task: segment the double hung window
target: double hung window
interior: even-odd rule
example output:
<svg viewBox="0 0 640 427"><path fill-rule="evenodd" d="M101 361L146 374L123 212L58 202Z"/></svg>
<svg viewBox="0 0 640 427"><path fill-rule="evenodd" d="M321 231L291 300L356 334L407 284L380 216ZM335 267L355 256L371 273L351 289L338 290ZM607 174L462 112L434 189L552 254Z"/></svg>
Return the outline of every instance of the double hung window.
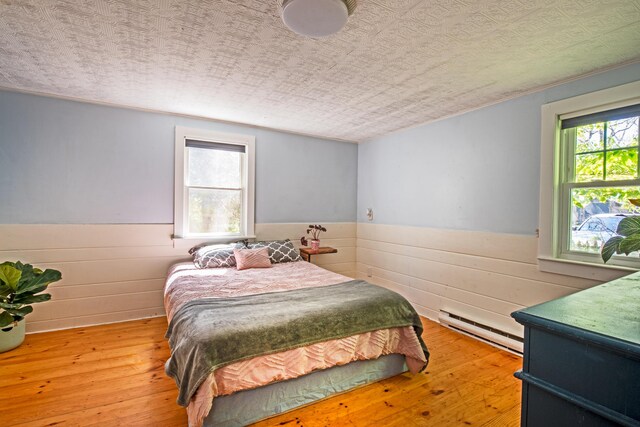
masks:
<svg viewBox="0 0 640 427"><path fill-rule="evenodd" d="M176 127L175 222L175 235L179 237L231 239L241 237L251 237L253 233L253 199L255 152L253 137Z"/></svg>
<svg viewBox="0 0 640 427"><path fill-rule="evenodd" d="M604 265L600 253L602 245L617 232L619 222L626 216L640 215L640 209L629 201L640 198L640 164L639 160L640 108L640 81L543 105L542 109L541 146L539 266L540 270L604 281L612 279L640 267L640 258L635 254L628 256L616 255Z"/></svg>
<svg viewBox="0 0 640 427"><path fill-rule="evenodd" d="M639 154L638 139L640 128L640 105L629 106L561 120L560 142L561 146L561 173L560 200L561 206L559 252L567 256L573 256L577 259L589 260L592 255L598 256L602 244L616 234L617 227L621 219L627 216L640 214L639 209L628 201L640 198Z"/></svg>

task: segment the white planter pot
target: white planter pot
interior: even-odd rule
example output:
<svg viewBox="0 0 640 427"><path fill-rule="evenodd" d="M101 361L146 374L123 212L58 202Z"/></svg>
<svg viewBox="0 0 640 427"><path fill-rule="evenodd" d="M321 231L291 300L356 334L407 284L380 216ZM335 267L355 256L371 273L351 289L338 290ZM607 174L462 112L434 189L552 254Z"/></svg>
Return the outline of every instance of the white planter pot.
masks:
<svg viewBox="0 0 640 427"><path fill-rule="evenodd" d="M26 321L23 319L16 324L10 331L4 331L0 330L0 353L8 351L13 349L21 345L25 338L25 331Z"/></svg>

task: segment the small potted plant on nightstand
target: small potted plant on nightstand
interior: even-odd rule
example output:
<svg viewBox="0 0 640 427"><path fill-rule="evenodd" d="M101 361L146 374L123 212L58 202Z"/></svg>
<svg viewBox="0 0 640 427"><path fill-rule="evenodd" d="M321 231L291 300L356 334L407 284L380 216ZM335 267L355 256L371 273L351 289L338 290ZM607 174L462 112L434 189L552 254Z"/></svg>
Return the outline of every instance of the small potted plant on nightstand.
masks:
<svg viewBox="0 0 640 427"><path fill-rule="evenodd" d="M33 311L31 304L50 300L51 294L40 294L47 289L48 285L61 279L61 274L58 270L47 269L43 271L30 265L19 262L5 262L0 265L0 353L16 348L24 341L25 331L25 316Z"/></svg>
<svg viewBox="0 0 640 427"><path fill-rule="evenodd" d="M318 251L320 246L320 242L319 238L321 233L327 231L327 229L320 225L309 225L309 227L306 231L306 235L311 235L311 240L307 239L307 236L303 236L301 239L301 244L304 246L308 246L309 242L311 243L311 249L314 251Z"/></svg>

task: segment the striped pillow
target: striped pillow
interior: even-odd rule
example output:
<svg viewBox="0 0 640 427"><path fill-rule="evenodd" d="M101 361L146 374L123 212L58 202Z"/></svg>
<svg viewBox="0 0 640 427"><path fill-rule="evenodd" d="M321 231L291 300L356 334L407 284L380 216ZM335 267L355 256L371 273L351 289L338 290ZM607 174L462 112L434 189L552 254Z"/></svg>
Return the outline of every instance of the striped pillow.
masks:
<svg viewBox="0 0 640 427"><path fill-rule="evenodd" d="M241 270L253 268L270 268L272 265L269 256L268 248L264 247L265 248L251 249L235 249L233 250L238 270Z"/></svg>

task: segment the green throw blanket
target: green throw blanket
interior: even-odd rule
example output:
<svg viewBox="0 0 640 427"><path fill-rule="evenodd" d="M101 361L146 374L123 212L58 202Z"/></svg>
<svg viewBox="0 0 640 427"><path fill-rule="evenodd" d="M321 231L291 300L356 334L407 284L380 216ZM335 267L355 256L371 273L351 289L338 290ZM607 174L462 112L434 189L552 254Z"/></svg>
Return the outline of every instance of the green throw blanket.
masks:
<svg viewBox="0 0 640 427"><path fill-rule="evenodd" d="M353 280L342 284L228 298L207 298L191 301L180 308L173 318L166 333L172 353L165 366L165 372L175 380L179 388L178 404L186 407L198 387L212 371L241 360L288 350L316 343L386 328L413 326L428 360L429 354L421 336L423 328L419 317L409 302L397 293L361 280Z"/></svg>

